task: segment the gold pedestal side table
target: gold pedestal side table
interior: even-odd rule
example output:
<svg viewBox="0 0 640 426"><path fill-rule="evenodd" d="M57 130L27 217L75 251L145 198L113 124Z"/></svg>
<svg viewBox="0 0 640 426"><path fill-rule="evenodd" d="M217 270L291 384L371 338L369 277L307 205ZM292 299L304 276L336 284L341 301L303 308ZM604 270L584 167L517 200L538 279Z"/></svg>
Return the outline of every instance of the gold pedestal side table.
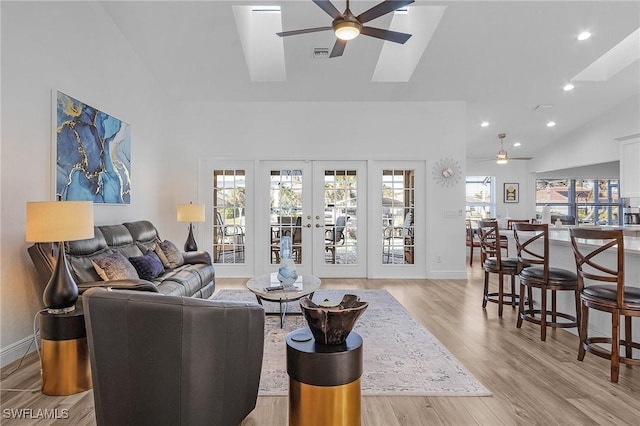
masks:
<svg viewBox="0 0 640 426"><path fill-rule="evenodd" d="M363 359L362 340L361 336L352 331L342 345L326 345L316 344L309 329L305 328L291 332L286 338L287 354L287 370L289 377L289 426L357 426L361 424L361 389L360 378L362 374Z"/></svg>
<svg viewBox="0 0 640 426"><path fill-rule="evenodd" d="M58 396L74 394L91 389L92 383L85 325L82 304L78 303L75 310L67 313L57 314L46 312L41 312L40 319L41 350L42 366L42 392L47 395Z"/></svg>

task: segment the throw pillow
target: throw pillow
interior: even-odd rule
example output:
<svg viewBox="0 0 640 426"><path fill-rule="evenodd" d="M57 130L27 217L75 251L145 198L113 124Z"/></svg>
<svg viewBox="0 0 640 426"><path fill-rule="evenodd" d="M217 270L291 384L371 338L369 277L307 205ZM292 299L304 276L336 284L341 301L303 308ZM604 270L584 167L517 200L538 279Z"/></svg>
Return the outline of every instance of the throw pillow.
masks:
<svg viewBox="0 0 640 426"><path fill-rule="evenodd" d="M158 244L166 258L167 262L164 266L171 269L176 268L184 264L184 259L182 254L180 251L171 241L166 240Z"/></svg>
<svg viewBox="0 0 640 426"><path fill-rule="evenodd" d="M119 252L115 252L106 256L102 256L92 259L92 263L99 276L105 281L125 279L138 279L139 276L136 270L130 262Z"/></svg>
<svg viewBox="0 0 640 426"><path fill-rule="evenodd" d="M169 263L161 247L160 246L161 241L159 239L154 247L154 251L161 261L164 267L168 268Z"/></svg>
<svg viewBox="0 0 640 426"><path fill-rule="evenodd" d="M164 271L164 267L161 261L155 252L149 250L145 255L129 258L130 263L133 265L141 279L149 280L149 281L158 276Z"/></svg>

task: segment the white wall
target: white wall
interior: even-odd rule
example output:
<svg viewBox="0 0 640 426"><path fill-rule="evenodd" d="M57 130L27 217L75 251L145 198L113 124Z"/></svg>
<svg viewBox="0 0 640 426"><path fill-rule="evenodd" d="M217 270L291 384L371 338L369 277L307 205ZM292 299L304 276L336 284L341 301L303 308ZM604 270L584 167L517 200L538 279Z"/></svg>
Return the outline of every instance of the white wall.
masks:
<svg viewBox="0 0 640 426"><path fill-rule="evenodd" d="M424 160L426 165L426 226L427 256L416 261L427 262L429 275L433 277L465 278L464 258L460 254L464 249L464 217L444 219L444 210L464 210L464 183L463 179L454 187L445 189L433 183L431 170L435 162L444 157L456 159L464 166L466 143L464 131L465 109L464 102L304 102L214 103L198 102L182 104L181 118L175 122L179 129L181 148L180 154L172 159L176 169L188 176L175 176L175 188L197 177L198 158L221 157L244 159L346 159ZM443 260L440 264L433 262L436 250Z"/></svg>
<svg viewBox="0 0 640 426"><path fill-rule="evenodd" d="M603 115L596 117L588 124L560 138L551 145L535 154L535 158L528 163L528 170L532 172L543 172L609 162L620 160L620 143L615 138L636 134L640 132L640 95L634 95L624 102L613 108Z"/></svg>
<svg viewBox="0 0 640 426"><path fill-rule="evenodd" d="M25 206L27 201L53 200L53 173L51 169L52 89L57 89L128 122L132 128L132 203L128 206L95 205L95 224L110 224L145 218L153 221L161 229L164 222L175 218L175 206L160 205L158 194L162 192L162 167L170 167L170 156L165 153L174 148L166 106L170 105L150 75L99 5L93 2L1 2L2 56L2 84L1 253L0 258L1 330L2 366L27 350L20 342L31 334L33 316L41 304L35 285L35 270L26 250L28 245L25 241Z"/></svg>
<svg viewBox="0 0 640 426"><path fill-rule="evenodd" d="M508 217L515 219L529 219L535 217L535 195L534 191L535 185L535 178L527 170L527 165L528 161L518 161L514 160L502 165L498 164L494 161L484 161L480 162L472 160L467 161L467 176L496 176L496 216L499 220ZM519 183L519 203L504 203L503 190L504 183Z"/></svg>

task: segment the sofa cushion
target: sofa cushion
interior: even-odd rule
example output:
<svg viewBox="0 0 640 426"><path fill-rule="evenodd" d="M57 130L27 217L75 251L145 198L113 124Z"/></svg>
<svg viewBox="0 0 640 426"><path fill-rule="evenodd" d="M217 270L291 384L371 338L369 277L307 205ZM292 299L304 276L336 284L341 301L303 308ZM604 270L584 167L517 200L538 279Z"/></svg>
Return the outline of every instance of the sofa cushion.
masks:
<svg viewBox="0 0 640 426"><path fill-rule="evenodd" d="M156 253L152 251L148 251L145 255L129 258L130 263L133 265L141 279L151 280L164 272L164 267Z"/></svg>
<svg viewBox="0 0 640 426"><path fill-rule="evenodd" d="M99 281L100 279L91 261L94 258L106 255L112 253L99 227L94 227L94 237L89 239L65 242L65 248L68 262L73 272L76 282L86 282Z"/></svg>
<svg viewBox="0 0 640 426"><path fill-rule="evenodd" d="M166 263L164 263L165 268L173 269L183 265L184 263L184 259L180 250L170 241L166 240L158 243L166 259Z"/></svg>
<svg viewBox="0 0 640 426"><path fill-rule="evenodd" d="M128 230L136 244L145 252L148 250L155 250L158 239L159 241L158 233L155 227L151 222L142 220L144 221L127 222L123 224Z"/></svg>
<svg viewBox="0 0 640 426"><path fill-rule="evenodd" d="M92 262L96 271L101 278L105 281L127 279L139 279L138 273L131 263L119 252L115 252L105 256L100 256L92 259Z"/></svg>
<svg viewBox="0 0 640 426"><path fill-rule="evenodd" d="M67 255L74 256L92 256L99 252L103 252L108 249L108 244L99 227L94 227L94 237L88 239L71 241L65 242L65 250Z"/></svg>
<svg viewBox="0 0 640 426"><path fill-rule="evenodd" d="M141 256L143 255L143 251L137 245L127 227L123 225L106 225L99 227L105 239L107 244L113 251L117 251L123 254L125 258Z"/></svg>
<svg viewBox="0 0 640 426"><path fill-rule="evenodd" d="M166 272L156 279L161 281L157 285L158 291L165 294L185 296L193 294L204 285L199 274L193 271L190 265L184 265L177 268Z"/></svg>

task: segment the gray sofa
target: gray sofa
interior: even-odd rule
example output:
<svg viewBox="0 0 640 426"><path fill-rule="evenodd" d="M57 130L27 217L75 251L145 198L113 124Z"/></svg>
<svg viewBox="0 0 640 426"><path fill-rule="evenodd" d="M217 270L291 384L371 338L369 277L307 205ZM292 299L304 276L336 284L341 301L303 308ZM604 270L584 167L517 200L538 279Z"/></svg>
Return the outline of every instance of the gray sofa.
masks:
<svg viewBox="0 0 640 426"><path fill-rule="evenodd" d="M215 285L215 274L210 255L204 251L181 253L185 264L172 268L167 268L158 276L148 280L131 278L105 281L98 275L92 260L119 252L126 258L143 256L146 252L155 250L157 245L162 241L154 225L148 221L137 221L116 225L96 226L94 238L85 240L68 242L65 246L68 261L81 294L88 289L94 287L109 287L115 289L124 289L156 292L169 295L202 298L208 298L213 294ZM35 265L39 276L39 284L43 290L51 275L55 264L55 251L49 243L37 243L27 249Z"/></svg>

